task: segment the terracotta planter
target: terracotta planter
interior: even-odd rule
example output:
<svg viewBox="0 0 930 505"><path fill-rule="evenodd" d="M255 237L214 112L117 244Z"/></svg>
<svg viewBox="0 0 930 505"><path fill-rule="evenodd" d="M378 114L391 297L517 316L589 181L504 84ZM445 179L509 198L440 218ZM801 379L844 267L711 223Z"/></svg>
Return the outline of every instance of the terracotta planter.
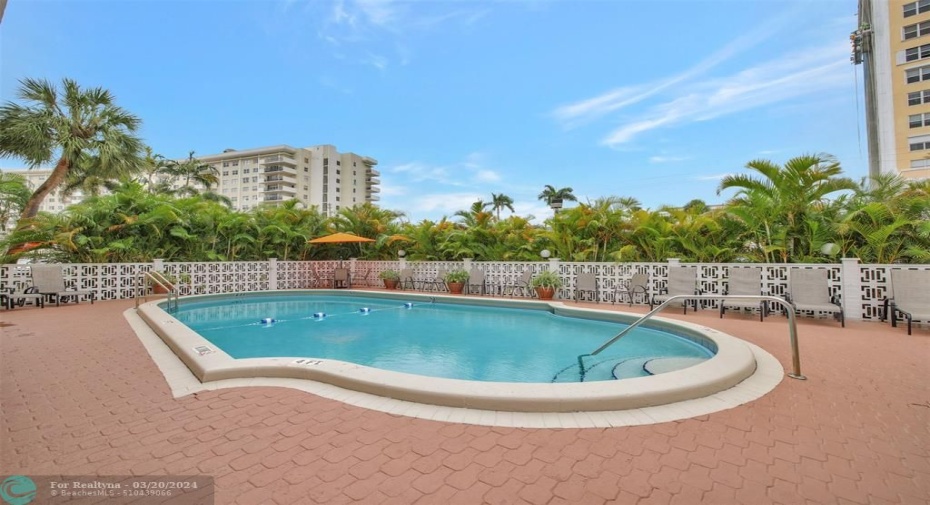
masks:
<svg viewBox="0 0 930 505"><path fill-rule="evenodd" d="M536 287L535 290L539 299L544 300L550 300L554 298L555 292L555 288L549 287Z"/></svg>
<svg viewBox="0 0 930 505"><path fill-rule="evenodd" d="M166 294L170 291L167 288L159 284L153 284L152 286L152 290L154 294Z"/></svg>
<svg viewBox="0 0 930 505"><path fill-rule="evenodd" d="M392 290L396 290L399 283L399 279L382 279L385 287L385 289Z"/></svg>
<svg viewBox="0 0 930 505"><path fill-rule="evenodd" d="M465 284L461 282L448 282L447 285L451 294L463 294Z"/></svg>

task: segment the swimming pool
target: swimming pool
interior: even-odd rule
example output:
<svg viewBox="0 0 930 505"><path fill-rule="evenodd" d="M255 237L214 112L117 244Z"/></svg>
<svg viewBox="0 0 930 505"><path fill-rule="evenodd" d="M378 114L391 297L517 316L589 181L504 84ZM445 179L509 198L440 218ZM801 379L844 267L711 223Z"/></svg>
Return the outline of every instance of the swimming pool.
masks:
<svg viewBox="0 0 930 505"><path fill-rule="evenodd" d="M286 294L336 304L321 321L300 302L270 314L271 301L282 296L280 292L267 292L189 297L182 300L182 308L195 309L175 315L165 312L156 301L141 305L137 313L201 382L257 377L307 379L356 391L420 403L498 411L559 412L633 409L699 398L731 388L753 374L756 367L754 355L744 342L715 330L693 324L656 318L647 323L652 331L661 330L684 338L684 348L704 362L666 373L615 380L602 380L619 369L615 361L599 368L600 357L583 365L595 372L584 380L553 381L553 372L576 373L577 349L586 354L616 333L616 329L637 319L637 315L570 307L558 302L366 292L369 315L357 312L361 307L343 305L354 293L341 290L316 290ZM382 368L383 362L355 363L306 351L270 356L266 349L278 347L273 331L302 317L312 329L333 329L315 338L326 347L390 348L391 341L382 330L373 337L364 337L339 322L350 318L370 324L379 322L379 312L395 312L408 319L415 314L467 312L476 307L489 308L491 315L521 325L523 314L502 311L518 309L545 318L547 326L567 324L595 327L604 333L571 341L562 331L556 338L574 345L557 353L557 359L545 363L534 361L534 346L525 343L508 349L517 377L532 377L530 382L492 381L493 373L479 380L443 377L437 370L460 368L472 374L475 364L487 362L479 352L479 358L451 357L414 340L415 358L428 362L435 375ZM442 339L453 330L447 325L430 323L435 331L430 339ZM227 312L227 318L219 323L207 317L210 312ZM257 340L266 340L260 347L249 344ZM265 318L276 320L271 324L259 322ZM410 310L401 306L408 303L415 305ZM246 312L235 305L251 307ZM251 337L234 336L245 333Z"/></svg>
<svg viewBox="0 0 930 505"><path fill-rule="evenodd" d="M433 377L496 382L548 383L622 379L650 375L648 363L677 357L680 363L696 364L713 356L713 350L698 342L657 329L639 328L609 348L608 352L586 361L581 375L576 357L592 351L627 326L619 322L567 317L545 310L522 308L478 307L428 301L407 302L403 300L352 296L281 295L246 298L212 299L182 303L173 316L235 359L287 356L334 359L382 369Z"/></svg>

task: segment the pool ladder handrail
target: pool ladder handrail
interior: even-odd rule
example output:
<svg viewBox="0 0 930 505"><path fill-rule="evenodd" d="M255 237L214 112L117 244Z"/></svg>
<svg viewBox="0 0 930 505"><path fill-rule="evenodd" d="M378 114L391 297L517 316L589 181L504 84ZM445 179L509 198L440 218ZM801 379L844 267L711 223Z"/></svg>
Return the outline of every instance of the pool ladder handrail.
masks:
<svg viewBox="0 0 930 505"><path fill-rule="evenodd" d="M583 357L593 356L598 354L661 311L670 304L677 301L708 300L740 300L773 302L782 306L786 311L788 319L790 343L792 352L792 359L793 371L787 374L788 377L800 380L806 380L805 376L801 373L799 351L797 338L796 317L794 307L791 303L782 298L769 295L674 295L624 329L591 353L579 355L578 360L581 377L584 378Z"/></svg>
<svg viewBox="0 0 930 505"><path fill-rule="evenodd" d="M147 295L145 289L146 283L150 282L161 287L167 291L168 312L172 311L172 302L175 310L177 311L179 295L176 285L169 280L163 273L156 271L148 271L138 278L141 282L141 286L137 283L135 291L135 307L138 308L140 302L138 295L141 289L143 299L147 302Z"/></svg>

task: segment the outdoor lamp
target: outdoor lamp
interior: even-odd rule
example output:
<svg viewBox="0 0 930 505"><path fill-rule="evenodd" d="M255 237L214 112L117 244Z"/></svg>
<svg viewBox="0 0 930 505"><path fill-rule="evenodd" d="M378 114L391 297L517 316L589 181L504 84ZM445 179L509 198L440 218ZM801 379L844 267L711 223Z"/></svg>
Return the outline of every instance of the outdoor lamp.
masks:
<svg viewBox="0 0 930 505"><path fill-rule="evenodd" d="M545 259L549 258L551 256L551 252L547 249L545 249L540 252L541 257Z"/></svg>
<svg viewBox="0 0 930 505"><path fill-rule="evenodd" d="M406 251L402 249L400 250L398 250L397 255L398 253L398 257L402 258L405 257L406 253Z"/></svg>

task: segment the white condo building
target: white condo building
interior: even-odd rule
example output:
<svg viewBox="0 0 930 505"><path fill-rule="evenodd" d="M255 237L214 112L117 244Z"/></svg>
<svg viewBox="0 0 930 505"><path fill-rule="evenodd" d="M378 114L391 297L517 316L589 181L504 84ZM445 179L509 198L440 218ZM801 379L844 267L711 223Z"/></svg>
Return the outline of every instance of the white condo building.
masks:
<svg viewBox="0 0 930 505"><path fill-rule="evenodd" d="M352 153L340 153L330 144L297 149L286 144L243 150L227 149L222 153L195 157L201 162L216 168L219 184L212 190L230 199L235 210L247 211L263 204L272 205L295 198L309 208L316 205L325 215L332 215L343 208L380 200L379 195L380 173L373 168L378 162L373 158ZM79 190L67 197L63 197L56 190L44 200L39 211L59 213L69 205L80 202L85 196ZM51 169L10 170L25 177L31 189L35 189L51 175Z"/></svg>
<svg viewBox="0 0 930 505"><path fill-rule="evenodd" d="M342 208L379 200L379 172L373 168L378 162L373 158L352 153L339 153L333 145L323 145L305 148L297 148L285 145L243 150L226 149L223 153L196 157L202 162L213 166L217 171L220 181L216 191L229 198L237 210L248 210L262 204L271 204L293 199L303 202L308 207L317 205L324 214L332 215Z"/></svg>

